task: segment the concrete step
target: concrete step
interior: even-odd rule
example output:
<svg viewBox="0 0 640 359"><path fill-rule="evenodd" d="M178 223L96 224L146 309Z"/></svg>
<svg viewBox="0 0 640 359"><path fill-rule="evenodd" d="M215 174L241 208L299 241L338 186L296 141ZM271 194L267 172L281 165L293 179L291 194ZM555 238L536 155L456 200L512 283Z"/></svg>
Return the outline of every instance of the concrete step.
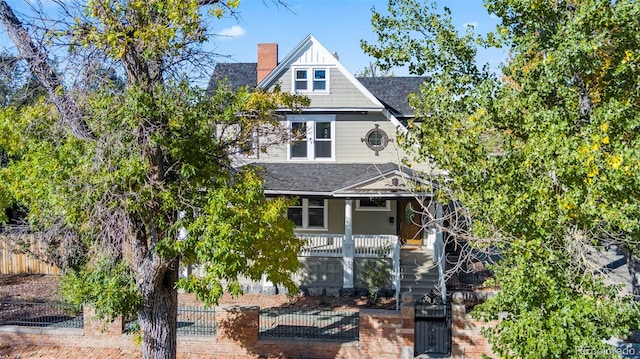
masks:
<svg viewBox="0 0 640 359"><path fill-rule="evenodd" d="M433 262L433 252L429 250L419 249L414 250L405 250L401 251L400 260L401 284L401 290L404 292L411 292L416 300L420 299L425 295L435 291L439 280L437 264Z"/></svg>
<svg viewBox="0 0 640 359"><path fill-rule="evenodd" d="M432 288L403 288L402 291L404 292L408 292L412 293L414 300L415 301L420 299L427 295L431 294L433 290L433 292L437 293L437 291L435 287L430 287Z"/></svg>

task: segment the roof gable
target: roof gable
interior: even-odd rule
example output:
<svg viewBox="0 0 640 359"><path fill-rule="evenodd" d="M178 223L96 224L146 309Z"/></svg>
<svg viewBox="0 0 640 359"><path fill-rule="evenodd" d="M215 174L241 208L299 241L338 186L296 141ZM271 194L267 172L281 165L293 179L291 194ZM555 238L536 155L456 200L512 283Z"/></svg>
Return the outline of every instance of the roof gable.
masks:
<svg viewBox="0 0 640 359"><path fill-rule="evenodd" d="M380 77L370 78L366 77L355 78L313 35L308 35L293 49L263 81L256 83L257 77L257 63L217 63L209 83L208 92L213 92L217 87L220 80L226 79L234 92L241 86L267 88L273 86L291 67L300 66L324 66L338 71L355 90L360 92L367 103L371 103L367 110L379 108L395 126L405 130L399 118L413 117L413 110L409 105L407 97L410 93L419 91L419 87L428 77Z"/></svg>
<svg viewBox="0 0 640 359"><path fill-rule="evenodd" d="M347 80L376 106L384 110L384 105L359 81L343 66L335 56L331 53L312 35L308 35L305 39L296 46L278 65L275 69L258 84L258 88L268 88L274 85L277 80L286 73L289 68L300 65L313 66L321 65L336 68Z"/></svg>

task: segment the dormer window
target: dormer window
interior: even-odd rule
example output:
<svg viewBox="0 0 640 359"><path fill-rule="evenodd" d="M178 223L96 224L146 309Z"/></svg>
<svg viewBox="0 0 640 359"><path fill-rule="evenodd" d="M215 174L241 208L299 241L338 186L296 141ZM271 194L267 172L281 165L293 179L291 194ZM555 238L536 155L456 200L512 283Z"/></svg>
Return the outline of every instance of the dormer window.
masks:
<svg viewBox="0 0 640 359"><path fill-rule="evenodd" d="M294 92L328 92L328 70L325 68L298 68L294 70Z"/></svg>
<svg viewBox="0 0 640 359"><path fill-rule="evenodd" d="M326 70L322 69L316 69L318 70L314 70L313 89L315 91L325 91L326 89Z"/></svg>
<svg viewBox="0 0 640 359"><path fill-rule="evenodd" d="M308 87L307 85L308 83L308 75L307 70L295 70L295 90L298 91L307 91Z"/></svg>

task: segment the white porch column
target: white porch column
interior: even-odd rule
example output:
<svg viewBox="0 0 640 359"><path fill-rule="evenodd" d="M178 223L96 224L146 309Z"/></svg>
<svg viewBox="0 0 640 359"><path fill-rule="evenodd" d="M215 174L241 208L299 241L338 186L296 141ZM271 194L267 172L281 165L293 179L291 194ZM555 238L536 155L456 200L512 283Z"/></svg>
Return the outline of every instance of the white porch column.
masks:
<svg viewBox="0 0 640 359"><path fill-rule="evenodd" d="M425 227L426 237L426 242L425 244L427 249L434 250L436 241L436 236L438 224L437 223L437 205L434 198L430 198L429 201L429 205L423 210L429 213L423 215L423 226Z"/></svg>
<svg viewBox="0 0 640 359"><path fill-rule="evenodd" d="M434 262L439 262L442 256L444 255L445 245L443 241L443 233L442 229L443 223L443 209L441 204L436 202L435 207L435 233L434 254L433 258Z"/></svg>
<svg viewBox="0 0 640 359"><path fill-rule="evenodd" d="M353 199L345 199L345 232L343 244L343 288L348 289L354 288L354 242L352 232L352 211Z"/></svg>

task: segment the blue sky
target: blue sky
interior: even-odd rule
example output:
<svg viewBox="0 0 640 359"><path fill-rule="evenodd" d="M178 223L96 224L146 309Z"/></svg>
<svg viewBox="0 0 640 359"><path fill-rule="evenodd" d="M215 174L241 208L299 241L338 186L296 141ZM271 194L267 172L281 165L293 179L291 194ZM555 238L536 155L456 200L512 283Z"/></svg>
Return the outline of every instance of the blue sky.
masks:
<svg viewBox="0 0 640 359"><path fill-rule="evenodd" d="M239 10L240 18L215 20L211 24L211 31L219 36L212 37L206 48L228 57L222 57L217 61L226 62L256 62L257 43L279 43L279 58L283 58L301 41L309 34L315 36L329 51L338 53L341 62L352 74L362 71L373 59L364 54L360 47L360 40L376 41L370 23L372 6L384 13L387 7L387 0L283 0L290 5L289 10L277 5L271 0L241 0ZM454 24L462 31L467 24L474 24L477 32L485 33L494 29L498 20L490 16L484 8L482 0L437 0L438 5L451 7ZM19 12L28 10L28 2L37 3L41 1L45 9L55 11L55 5L50 0L8 0L9 5ZM479 63L489 62L495 67L504 57L502 53L495 52L480 52ZM0 27L0 48L13 47L7 38L4 29ZM392 72L397 76L408 75L405 69L396 69Z"/></svg>
<svg viewBox="0 0 640 359"><path fill-rule="evenodd" d="M312 34L331 52L337 52L343 65L352 73L359 72L374 60L364 54L360 47L360 40L376 41L371 26L371 10L373 6L379 11L386 12L387 0L285 0L290 6L291 11L275 5L269 0L241 0L239 9L241 16L241 20L225 19L214 23L213 33L229 35L214 38L212 43L217 53L228 55L229 59L219 59L223 62L256 62L256 44L274 42L279 44L279 56L281 60L307 35ZM499 20L489 16L481 0L439 0L438 5L447 6L452 10L454 23L461 31L468 24L473 24L478 32L485 33L494 29ZM503 56L497 52L490 53L482 52L479 57L480 63L489 62L495 64L499 63ZM393 72L399 76L408 74L402 69L397 69Z"/></svg>

